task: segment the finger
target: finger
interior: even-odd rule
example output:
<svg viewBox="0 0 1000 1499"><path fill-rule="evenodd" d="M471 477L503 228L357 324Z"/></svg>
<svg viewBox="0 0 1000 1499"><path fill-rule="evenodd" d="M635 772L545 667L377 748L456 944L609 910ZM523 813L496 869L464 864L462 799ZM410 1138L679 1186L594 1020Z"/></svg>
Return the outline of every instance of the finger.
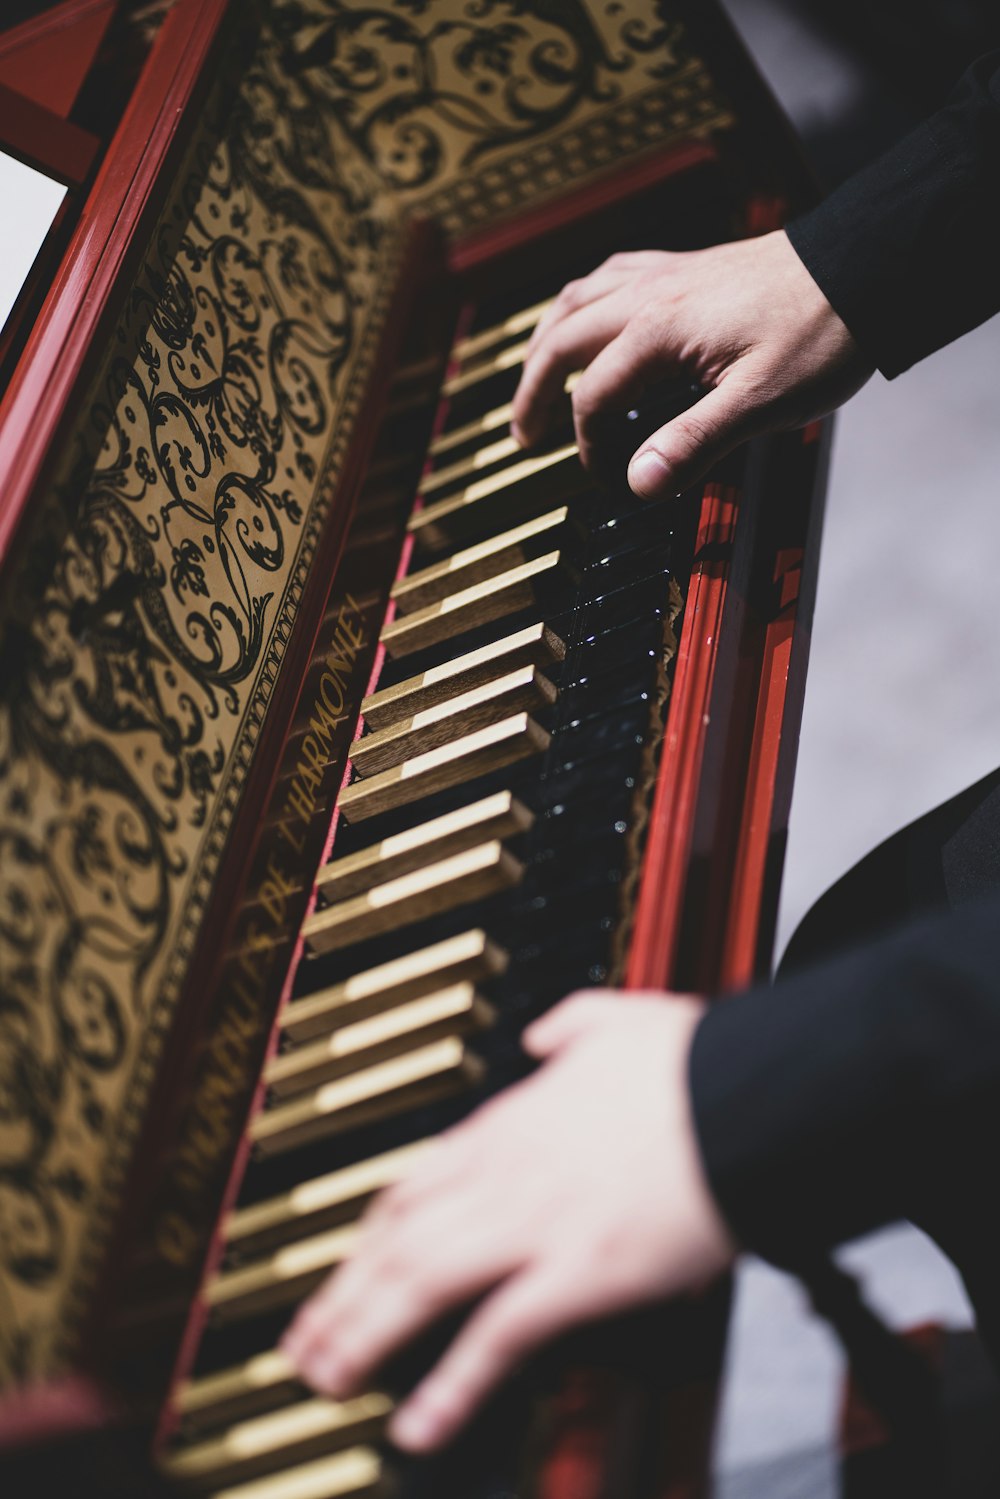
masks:
<svg viewBox="0 0 1000 1499"><path fill-rule="evenodd" d="M335 1276L303 1312L300 1332L283 1345L309 1385L340 1399L361 1387L376 1368L452 1309L469 1302L512 1270L512 1260L500 1233L483 1231L483 1215L470 1211L464 1217L451 1210L390 1243L356 1259Z"/></svg>
<svg viewBox="0 0 1000 1499"><path fill-rule="evenodd" d="M637 272L663 268L665 252L653 250L630 252L616 252L586 276L566 284L543 315L529 339L528 352L562 318L571 312L618 288L632 279Z"/></svg>
<svg viewBox="0 0 1000 1499"><path fill-rule="evenodd" d="M528 1271L509 1280L476 1309L436 1367L397 1412L390 1426L390 1438L406 1450L417 1452L429 1451L447 1443L509 1374L535 1350L566 1327L570 1313L560 1305L560 1291L565 1298L565 1288L550 1275Z"/></svg>
<svg viewBox="0 0 1000 1499"><path fill-rule="evenodd" d="M589 275L566 284L536 325L529 340L525 357L530 357L531 353L556 325L570 314L590 304L620 287L629 277L629 272L623 268L613 269L606 263Z"/></svg>
<svg viewBox="0 0 1000 1499"><path fill-rule="evenodd" d="M620 331L627 317L627 305L620 296L612 294L574 312L563 319L526 359L519 384L513 399L512 433L518 441L527 444L537 441L543 436L553 406L563 393L567 376L588 364Z"/></svg>
<svg viewBox="0 0 1000 1499"><path fill-rule="evenodd" d="M628 481L633 492L645 499L660 499L679 493L703 477L710 467L757 430L753 408L733 381L727 380L651 436L633 456L628 469Z"/></svg>
<svg viewBox="0 0 1000 1499"><path fill-rule="evenodd" d="M608 1019L609 1007L614 1003L606 997L584 991L567 997L526 1028L522 1035L522 1044L531 1056L540 1059L551 1056Z"/></svg>
<svg viewBox="0 0 1000 1499"><path fill-rule="evenodd" d="M585 465L590 465L601 442L602 427L609 415L622 415L637 404L645 389L657 379L679 369L679 359L653 328L640 317L634 317L627 322L620 333L595 357L575 387L572 399L575 430L581 458Z"/></svg>

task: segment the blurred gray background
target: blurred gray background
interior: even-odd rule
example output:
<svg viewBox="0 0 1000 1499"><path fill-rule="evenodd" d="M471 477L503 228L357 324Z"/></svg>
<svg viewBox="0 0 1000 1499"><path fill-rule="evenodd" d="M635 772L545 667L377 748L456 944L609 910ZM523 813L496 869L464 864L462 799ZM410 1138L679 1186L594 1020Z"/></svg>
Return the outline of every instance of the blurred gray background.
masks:
<svg viewBox="0 0 1000 1499"><path fill-rule="evenodd" d="M779 928L779 951L817 896L887 835L1000 764L1000 633L996 581L1000 545L1000 326L997 319L889 384L878 375L838 417L798 772ZM972 0L830 0L725 0L726 7L829 185L833 185L930 111L975 55L1000 42L999 8ZM831 1499L845 1491L831 1444L837 1422L845 1368L835 1338L809 1310L798 1284L755 1261L740 1276L716 1459L716 1495L728 1499ZM860 1277L870 1302L897 1327L938 1320L955 1329L970 1325L965 1297L950 1264L915 1230L897 1227L850 1247L841 1257ZM974 1463L955 1494L1000 1493L1000 1482ZM1000 1401L987 1381L968 1398L987 1402L989 1422L1000 1428Z"/></svg>

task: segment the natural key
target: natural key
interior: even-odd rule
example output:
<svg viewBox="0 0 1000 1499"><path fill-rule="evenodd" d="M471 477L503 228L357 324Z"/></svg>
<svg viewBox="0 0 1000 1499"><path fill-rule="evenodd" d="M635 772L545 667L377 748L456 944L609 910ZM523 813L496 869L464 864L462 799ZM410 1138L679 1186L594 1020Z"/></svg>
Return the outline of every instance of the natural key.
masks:
<svg viewBox="0 0 1000 1499"><path fill-rule="evenodd" d="M389 768L418 754L431 750L520 711L542 711L552 706L557 696L555 685L537 668L529 665L458 695L454 698L397 721L386 728L363 736L353 744L350 757L358 774L363 775Z"/></svg>
<svg viewBox="0 0 1000 1499"><path fill-rule="evenodd" d="M447 1036L467 1035L485 1029L495 1021L495 1011L468 982L432 993L332 1032L329 1036L274 1058L265 1069L265 1079L275 1097L283 1097L302 1092L334 1078Z"/></svg>
<svg viewBox="0 0 1000 1499"><path fill-rule="evenodd" d="M479 929L472 929L353 975L342 982L290 1001L281 1017L282 1037L287 1042L298 1044L370 1014L380 1013L407 1000L462 981L484 982L505 972L508 956Z"/></svg>
<svg viewBox="0 0 1000 1499"><path fill-rule="evenodd" d="M545 666L559 664L565 657L565 643L541 621L475 650L456 657L370 695L362 704L362 714L371 730L379 730L400 719L419 713L525 665Z"/></svg>
<svg viewBox="0 0 1000 1499"><path fill-rule="evenodd" d="M341 815L352 823L411 803L456 785L460 785L532 755L541 754L548 746L551 736L526 713L520 713L370 777L354 782L341 793L339 804Z"/></svg>
<svg viewBox="0 0 1000 1499"><path fill-rule="evenodd" d="M397 659L537 605L557 588L580 576L562 551L552 550L496 575L450 594L433 604L393 620L382 630L381 642L390 657Z"/></svg>
<svg viewBox="0 0 1000 1499"><path fill-rule="evenodd" d="M299 1183L288 1191L234 1210L225 1222L223 1234L228 1253L239 1257L248 1253L257 1253L291 1238L310 1234L357 1217L375 1193L401 1179L427 1150L428 1141L420 1141Z"/></svg>
<svg viewBox="0 0 1000 1499"><path fill-rule="evenodd" d="M185 1428L203 1429L242 1416L271 1409L303 1393L303 1386L289 1358L280 1350L271 1350L254 1356L242 1364L197 1377L182 1385L176 1397L176 1410Z"/></svg>
<svg viewBox="0 0 1000 1499"><path fill-rule="evenodd" d="M305 1296L330 1270L344 1261L354 1251L360 1230L356 1224L312 1236L279 1249L265 1259L246 1266L224 1271L207 1282L202 1294L216 1321L227 1322L254 1315Z"/></svg>
<svg viewBox="0 0 1000 1499"><path fill-rule="evenodd" d="M527 455L521 460L471 482L453 493L414 511L408 523L408 529L420 545L436 547L473 539L469 532L486 529L491 510L496 509L503 520L515 519L517 510L539 510L545 501L550 509L557 490L565 491L587 487L586 475L578 460L576 444L572 442L545 452Z"/></svg>
<svg viewBox="0 0 1000 1499"><path fill-rule="evenodd" d="M248 1134L259 1155L269 1157L392 1116L407 1109L471 1088L482 1079L485 1069L481 1059L468 1052L460 1040L451 1037L326 1084L306 1096L266 1108L252 1120Z"/></svg>
<svg viewBox="0 0 1000 1499"><path fill-rule="evenodd" d="M418 487L418 494L424 497L431 495L453 483L461 481L482 470L522 454L523 448L509 435L475 448L473 452L451 464L442 466L425 475Z"/></svg>
<svg viewBox="0 0 1000 1499"><path fill-rule="evenodd" d="M478 355L511 337L522 335L535 327L543 315L552 305L554 299L549 298L516 311L498 323L458 340L451 351L451 357L461 362Z"/></svg>
<svg viewBox="0 0 1000 1499"><path fill-rule="evenodd" d="M523 864L495 839L371 888L365 893L316 911L303 923L302 934L312 952L325 952L339 949L483 899L517 884L523 876Z"/></svg>
<svg viewBox="0 0 1000 1499"><path fill-rule="evenodd" d="M348 897L489 840L504 839L521 834L531 826L533 815L511 792L505 790L454 810L333 860L318 871L316 885L326 904Z"/></svg>
<svg viewBox="0 0 1000 1499"><path fill-rule="evenodd" d="M374 1392L340 1402L321 1397L299 1400L275 1411L223 1427L220 1432L200 1441L172 1449L159 1465L169 1478L196 1492L239 1481L323 1455L377 1437L393 1407L388 1395Z"/></svg>
<svg viewBox="0 0 1000 1499"><path fill-rule="evenodd" d="M283 1470L238 1486L217 1491L214 1499L365 1499L383 1494L382 1463L377 1451L367 1447L356 1447L343 1452Z"/></svg>
<svg viewBox="0 0 1000 1499"><path fill-rule="evenodd" d="M461 370L443 382L442 391L445 396L454 396L497 374L513 368L522 363L530 340L524 339L518 343L507 347L475 364L472 368Z"/></svg>
<svg viewBox="0 0 1000 1499"><path fill-rule="evenodd" d="M540 551L552 549L560 532L569 526L569 510L567 506L559 506L520 524L453 553L440 561L407 574L393 585L392 596L400 613L408 613L436 602L449 595L528 561Z"/></svg>

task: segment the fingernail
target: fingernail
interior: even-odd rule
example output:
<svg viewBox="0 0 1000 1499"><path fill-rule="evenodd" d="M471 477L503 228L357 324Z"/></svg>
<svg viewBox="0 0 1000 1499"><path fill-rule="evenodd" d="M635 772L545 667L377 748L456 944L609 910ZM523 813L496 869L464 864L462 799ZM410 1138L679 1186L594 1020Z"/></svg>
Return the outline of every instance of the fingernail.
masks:
<svg viewBox="0 0 1000 1499"><path fill-rule="evenodd" d="M402 1447L415 1450L419 1450L433 1443L436 1435L437 1421L434 1413L426 1404L414 1403L402 1407L393 1418L390 1429L390 1435L393 1441Z"/></svg>
<svg viewBox="0 0 1000 1499"><path fill-rule="evenodd" d="M510 428L511 435L515 442L523 448L528 445L527 439L522 428L516 421L512 421Z"/></svg>
<svg viewBox="0 0 1000 1499"><path fill-rule="evenodd" d="M654 498L666 488L669 478L670 470L662 458L653 450L649 449L634 457L628 469L628 481L631 489L638 495L645 498Z"/></svg>

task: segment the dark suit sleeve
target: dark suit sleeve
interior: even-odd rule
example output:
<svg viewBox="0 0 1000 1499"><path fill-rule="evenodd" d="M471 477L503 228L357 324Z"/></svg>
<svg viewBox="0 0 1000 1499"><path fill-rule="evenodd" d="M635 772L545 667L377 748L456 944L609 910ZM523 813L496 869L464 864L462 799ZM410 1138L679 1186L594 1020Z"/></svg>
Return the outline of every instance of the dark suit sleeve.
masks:
<svg viewBox="0 0 1000 1499"><path fill-rule="evenodd" d="M697 1029L689 1068L695 1124L707 1176L721 1210L740 1243L791 1269L865 1231L903 1217L930 1221L960 1181L992 1181L1000 1154L1000 900L919 924L785 980L716 1002ZM980 1188L977 1197L988 1208L992 1195Z"/></svg>
<svg viewBox="0 0 1000 1499"><path fill-rule="evenodd" d="M964 76L946 105L885 155L843 185L815 209L788 226L790 241L821 289L874 364L890 379L1000 310L1000 51L981 58Z"/></svg>

